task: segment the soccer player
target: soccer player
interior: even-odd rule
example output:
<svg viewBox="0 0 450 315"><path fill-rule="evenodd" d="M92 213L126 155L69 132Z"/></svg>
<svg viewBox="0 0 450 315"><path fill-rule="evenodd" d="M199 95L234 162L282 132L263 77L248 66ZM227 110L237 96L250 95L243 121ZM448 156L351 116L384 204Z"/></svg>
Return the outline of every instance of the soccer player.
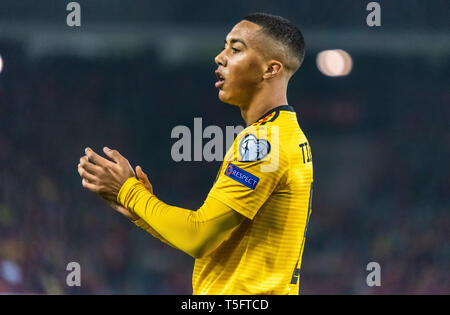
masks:
<svg viewBox="0 0 450 315"><path fill-rule="evenodd" d="M247 16L232 28L226 37L224 49L215 57L218 94L220 100L239 107L247 126L237 137L233 145L226 154L213 186L202 206L196 211L168 205L155 196L150 183L140 166L136 167L136 174L126 159L117 151L104 148L104 152L110 159L103 158L88 147L77 168L84 187L98 194L115 209L129 218L137 225L169 245L190 255L196 259L192 278L193 294L298 294L300 270L306 230L311 208L313 173L311 150L307 139L299 126L296 113L287 101L287 86L292 75L299 69L304 57L304 41L300 30L289 21L281 17L262 13L255 13Z"/></svg>

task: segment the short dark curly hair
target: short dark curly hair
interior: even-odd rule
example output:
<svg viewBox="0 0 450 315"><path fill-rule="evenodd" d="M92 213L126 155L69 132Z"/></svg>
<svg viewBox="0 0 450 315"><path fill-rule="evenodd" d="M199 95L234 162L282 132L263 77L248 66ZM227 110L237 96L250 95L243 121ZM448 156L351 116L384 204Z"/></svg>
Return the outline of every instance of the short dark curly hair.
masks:
<svg viewBox="0 0 450 315"><path fill-rule="evenodd" d="M290 51L290 55L294 57L296 60L290 67L292 72L296 72L302 63L305 55L305 44L303 35L299 28L295 26L292 22L282 17L265 13L251 13L243 18L243 20L249 21L262 27L262 31L266 34L286 47Z"/></svg>

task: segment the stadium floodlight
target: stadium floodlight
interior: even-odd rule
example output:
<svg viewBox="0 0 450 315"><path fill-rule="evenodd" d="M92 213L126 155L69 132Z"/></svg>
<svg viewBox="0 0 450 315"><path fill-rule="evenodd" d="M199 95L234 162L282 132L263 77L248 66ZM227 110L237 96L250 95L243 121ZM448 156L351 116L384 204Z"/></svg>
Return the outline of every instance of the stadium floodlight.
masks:
<svg viewBox="0 0 450 315"><path fill-rule="evenodd" d="M320 52L317 56L316 61L318 69L325 75L335 77L348 75L351 71L353 66L352 58L346 51L339 49L333 50L327 50Z"/></svg>

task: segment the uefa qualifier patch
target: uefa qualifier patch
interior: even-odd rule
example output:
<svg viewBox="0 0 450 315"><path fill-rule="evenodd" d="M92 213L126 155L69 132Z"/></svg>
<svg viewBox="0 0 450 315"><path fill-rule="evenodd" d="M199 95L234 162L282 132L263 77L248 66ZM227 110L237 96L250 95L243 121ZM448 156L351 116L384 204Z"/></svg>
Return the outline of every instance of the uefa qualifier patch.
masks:
<svg viewBox="0 0 450 315"><path fill-rule="evenodd" d="M239 149L240 159L239 161L244 162L252 162L261 160L269 154L271 149L270 143L264 139L260 139L256 138L256 136L252 134L247 134L241 141L239 145Z"/></svg>
<svg viewBox="0 0 450 315"><path fill-rule="evenodd" d="M238 182L244 185L253 190L254 190L256 186L259 181L259 178L249 173L234 165L230 163L229 163L225 171L225 175Z"/></svg>

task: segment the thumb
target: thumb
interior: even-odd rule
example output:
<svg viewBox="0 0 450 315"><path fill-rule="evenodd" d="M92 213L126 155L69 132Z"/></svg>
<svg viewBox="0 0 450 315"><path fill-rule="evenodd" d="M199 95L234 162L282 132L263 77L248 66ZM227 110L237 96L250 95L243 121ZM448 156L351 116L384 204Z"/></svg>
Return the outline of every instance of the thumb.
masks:
<svg viewBox="0 0 450 315"><path fill-rule="evenodd" d="M151 184L149 180L147 175L143 172L141 167L139 166L137 166L136 169L136 173L138 177L139 180L143 182L145 187L152 193L153 193L153 189Z"/></svg>
<svg viewBox="0 0 450 315"><path fill-rule="evenodd" d="M145 178L145 173L143 172L141 167L140 166L136 166L136 175L137 175L139 179L144 180Z"/></svg>

